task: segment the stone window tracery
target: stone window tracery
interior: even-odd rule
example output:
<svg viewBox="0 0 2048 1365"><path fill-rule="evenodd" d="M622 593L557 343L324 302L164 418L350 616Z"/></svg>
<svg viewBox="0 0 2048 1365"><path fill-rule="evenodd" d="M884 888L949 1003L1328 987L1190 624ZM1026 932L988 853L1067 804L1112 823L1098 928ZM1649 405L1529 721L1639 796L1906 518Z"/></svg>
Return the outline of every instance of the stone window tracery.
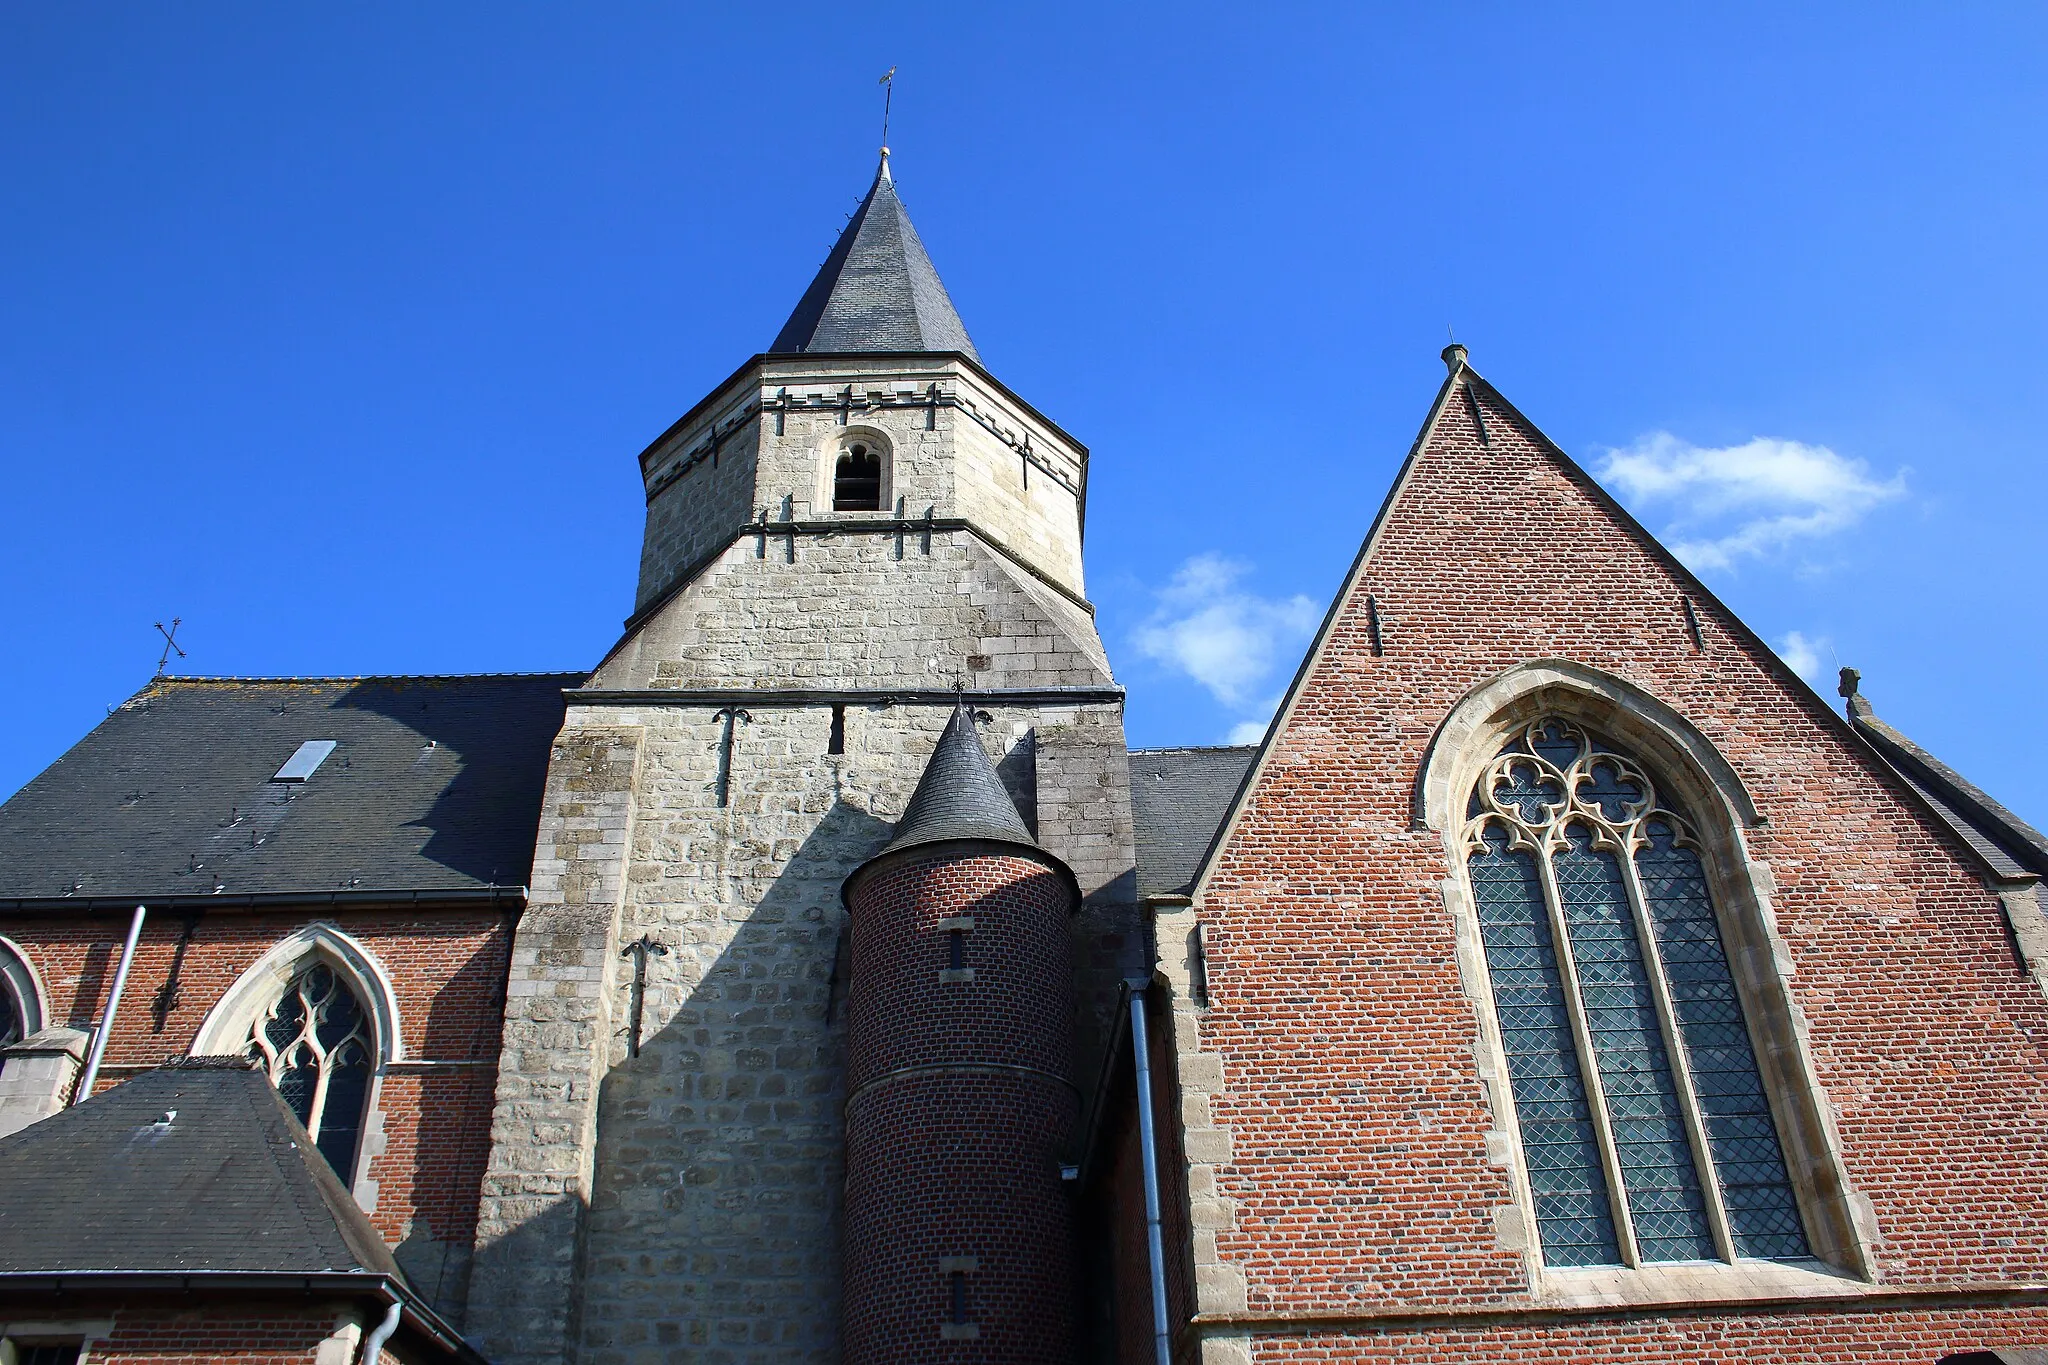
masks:
<svg viewBox="0 0 2048 1365"><path fill-rule="evenodd" d="M1702 842L1633 756L1554 715L1523 727L1482 770L1468 802L1463 844L1545 1264L1564 1267L1809 1256L1811 1251L1710 895Z"/></svg>
<svg viewBox="0 0 2048 1365"><path fill-rule="evenodd" d="M251 1025L245 1050L263 1065L270 1079L345 1185L352 1179L372 1077L374 1044L368 1012L340 974L329 964L315 958L294 973L281 992Z"/></svg>

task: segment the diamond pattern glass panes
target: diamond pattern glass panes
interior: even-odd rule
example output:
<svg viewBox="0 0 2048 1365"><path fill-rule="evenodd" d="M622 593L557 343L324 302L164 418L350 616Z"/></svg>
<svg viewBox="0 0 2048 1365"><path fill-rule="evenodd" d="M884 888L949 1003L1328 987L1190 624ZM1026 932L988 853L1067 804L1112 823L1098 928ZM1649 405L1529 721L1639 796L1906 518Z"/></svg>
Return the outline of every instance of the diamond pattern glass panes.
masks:
<svg viewBox="0 0 2048 1365"><path fill-rule="evenodd" d="M1645 1262L1712 1258L1715 1252L1682 1109L1620 868L1614 853L1593 847L1592 832L1582 823L1569 826L1552 862L1583 999L1583 1006L1640 1252Z"/></svg>
<svg viewBox="0 0 2048 1365"><path fill-rule="evenodd" d="M1539 718L1504 744L1470 789L1464 847L1511 1075L1544 1258L1552 1266L1685 1261L1725 1257L1802 1258L1812 1254L1712 903L1707 870L1681 815L1660 804L1655 782L1632 754L1555 716Z"/></svg>
<svg viewBox="0 0 2048 1365"><path fill-rule="evenodd" d="M21 1041L22 1031L21 1013L13 994L5 981L0 981L0 1048Z"/></svg>
<svg viewBox="0 0 2048 1365"><path fill-rule="evenodd" d="M1496 823L1487 828L1468 863L1509 1071L1517 1121L1533 1188L1538 1232L1546 1264L1560 1266L1617 1264L1620 1259L1592 1115L1584 1089L1566 999L1536 865L1527 850L1509 850L1507 832Z"/></svg>
<svg viewBox="0 0 2048 1365"><path fill-rule="evenodd" d="M300 969L263 1017L252 1026L248 1052L262 1062L284 1101L303 1124L330 1165L345 1182L351 1179L362 1126L372 1067L369 1027L360 1002L330 966L316 961Z"/></svg>
<svg viewBox="0 0 2048 1365"><path fill-rule="evenodd" d="M1796 1200L1749 1039L1699 857L1678 842L1672 821L1653 815L1643 825L1646 844L1635 854L1643 897L1654 928L1736 1250L1741 1256L1800 1257L1810 1254Z"/></svg>

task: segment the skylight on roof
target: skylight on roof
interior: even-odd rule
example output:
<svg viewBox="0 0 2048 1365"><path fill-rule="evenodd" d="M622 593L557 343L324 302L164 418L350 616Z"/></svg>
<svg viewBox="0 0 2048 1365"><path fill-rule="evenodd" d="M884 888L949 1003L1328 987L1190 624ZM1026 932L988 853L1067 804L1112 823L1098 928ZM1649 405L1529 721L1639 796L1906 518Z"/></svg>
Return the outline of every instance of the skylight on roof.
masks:
<svg viewBox="0 0 2048 1365"><path fill-rule="evenodd" d="M272 780L279 782L306 782L338 745L334 740L309 740L303 742L287 762L277 771Z"/></svg>

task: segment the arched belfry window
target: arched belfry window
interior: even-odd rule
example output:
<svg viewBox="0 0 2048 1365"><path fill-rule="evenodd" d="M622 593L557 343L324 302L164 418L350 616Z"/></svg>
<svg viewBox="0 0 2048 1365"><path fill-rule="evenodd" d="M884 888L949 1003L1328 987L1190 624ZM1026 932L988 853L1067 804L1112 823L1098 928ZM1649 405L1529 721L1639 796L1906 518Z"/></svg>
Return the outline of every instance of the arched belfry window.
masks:
<svg viewBox="0 0 2048 1365"><path fill-rule="evenodd" d="M368 1013L345 979L326 962L315 957L300 967L251 1025L245 1050L262 1064L272 1082L345 1185L352 1179L374 1068L372 1031Z"/></svg>
<svg viewBox="0 0 2048 1365"><path fill-rule="evenodd" d="M868 439L849 440L837 456L833 471L832 506L834 511L880 511L882 504L883 463L879 443Z"/></svg>
<svg viewBox="0 0 2048 1365"><path fill-rule="evenodd" d="M1552 1268L1809 1256L1809 1244L1711 897L1705 846L1637 758L1562 718L1544 717L1520 730L1483 769L1468 799L1463 842L1543 1259Z"/></svg>

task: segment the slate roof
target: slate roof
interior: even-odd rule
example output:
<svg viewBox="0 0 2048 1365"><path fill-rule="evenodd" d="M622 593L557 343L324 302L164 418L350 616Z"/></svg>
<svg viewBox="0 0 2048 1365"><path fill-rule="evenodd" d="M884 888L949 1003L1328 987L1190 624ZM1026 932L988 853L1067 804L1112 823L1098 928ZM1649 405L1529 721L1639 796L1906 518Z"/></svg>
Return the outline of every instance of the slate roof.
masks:
<svg viewBox="0 0 2048 1365"><path fill-rule="evenodd" d="M1257 746L1134 750L1128 753L1139 895L1186 895L1203 857L1225 817L1257 751Z"/></svg>
<svg viewBox="0 0 2048 1365"><path fill-rule="evenodd" d="M945 727L885 852L953 839L985 839L1039 848L981 744L969 709L959 703Z"/></svg>
<svg viewBox="0 0 2048 1365"><path fill-rule="evenodd" d="M215 1065L166 1067L146 1073L0 1140L0 1272L104 1271L131 1272L265 1271L290 1273L365 1272L402 1278L389 1250L262 1073L208 1058Z"/></svg>
<svg viewBox="0 0 2048 1365"><path fill-rule="evenodd" d="M1854 679L1845 677L1847 714L1852 728L1871 745L1885 761L1985 863L1996 876L2010 880L2048 874L2048 839L1983 791L1877 716L1869 701L1854 690Z"/></svg>
<svg viewBox="0 0 2048 1365"><path fill-rule="evenodd" d="M158 679L129 700L0 808L0 902L51 897L163 899L196 895L294 895L391 890L456 893L527 884L550 749L564 714L563 688L581 684L584 674L338 679ZM306 740L333 740L337 746L306 782L285 784L270 779Z"/></svg>
<svg viewBox="0 0 2048 1365"><path fill-rule="evenodd" d="M772 345L769 353L825 352L830 353L958 351L980 359L896 192L885 156L872 187Z"/></svg>

